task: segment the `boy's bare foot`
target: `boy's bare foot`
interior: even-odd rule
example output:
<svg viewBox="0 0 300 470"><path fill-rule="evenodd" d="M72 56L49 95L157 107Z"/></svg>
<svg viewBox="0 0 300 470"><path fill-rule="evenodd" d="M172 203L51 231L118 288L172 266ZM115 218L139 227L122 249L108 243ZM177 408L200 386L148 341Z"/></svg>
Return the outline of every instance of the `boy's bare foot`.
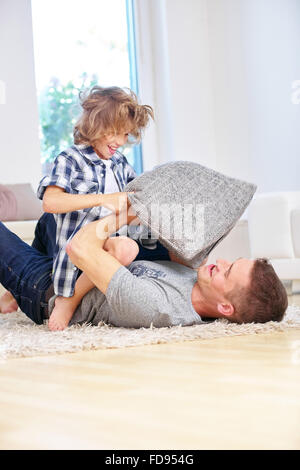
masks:
<svg viewBox="0 0 300 470"><path fill-rule="evenodd" d="M1 296L0 301L0 312L3 314L11 313L17 311L18 309L18 305L16 301L12 295L9 291L7 291Z"/></svg>
<svg viewBox="0 0 300 470"><path fill-rule="evenodd" d="M48 324L50 330L53 331L64 330L68 325L72 317L74 312L74 308L70 300L72 298L65 298L60 296L55 299L55 305L53 310L50 316Z"/></svg>

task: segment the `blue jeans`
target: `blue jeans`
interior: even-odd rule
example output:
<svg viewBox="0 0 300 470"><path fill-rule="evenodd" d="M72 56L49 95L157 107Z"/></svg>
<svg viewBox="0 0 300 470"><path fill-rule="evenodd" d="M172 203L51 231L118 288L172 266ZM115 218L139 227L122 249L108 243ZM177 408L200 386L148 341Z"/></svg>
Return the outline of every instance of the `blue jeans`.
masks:
<svg viewBox="0 0 300 470"><path fill-rule="evenodd" d="M53 262L52 257L42 253L25 243L20 238L10 231L0 221L0 282L13 295L22 311L32 320L38 324L43 323L44 314L47 309L48 294L51 292L52 282L52 266Z"/></svg>
<svg viewBox="0 0 300 470"><path fill-rule="evenodd" d="M35 237L33 241L32 246L41 253L42 253L53 258L53 255L56 244L56 223L53 215L49 213L44 213L40 218L36 225L35 232Z"/></svg>
<svg viewBox="0 0 300 470"><path fill-rule="evenodd" d="M42 324L44 318L48 317L47 307L49 298L53 295L52 275L53 255L55 245L56 233L56 223L52 214L44 213L38 222L35 231L35 237L31 247L19 238L19 237L10 231L0 221L0 283L13 295L22 311L32 320L38 324ZM168 251L158 241L156 249L152 250L145 248L139 243L139 253L136 260L169 260Z"/></svg>
<svg viewBox="0 0 300 470"><path fill-rule="evenodd" d="M32 246L42 253L48 256L53 256L54 251L55 247L56 233L56 223L53 215L48 213L44 213L39 220L36 227L35 232L35 238L32 244ZM146 260L150 261L161 260L170 260L169 254L167 249L158 241L155 249L150 249L146 248L137 240L139 248L139 252L135 260Z"/></svg>
<svg viewBox="0 0 300 470"><path fill-rule="evenodd" d="M39 220L36 227L35 232L35 238L32 244L32 246L40 252L48 256L53 256L54 251L55 247L56 233L56 223L53 215L48 213L44 213ZM146 248L137 240L139 248L139 252L135 260L146 260L150 261L161 260L170 260L169 254L167 249L158 241L155 249L150 249Z"/></svg>

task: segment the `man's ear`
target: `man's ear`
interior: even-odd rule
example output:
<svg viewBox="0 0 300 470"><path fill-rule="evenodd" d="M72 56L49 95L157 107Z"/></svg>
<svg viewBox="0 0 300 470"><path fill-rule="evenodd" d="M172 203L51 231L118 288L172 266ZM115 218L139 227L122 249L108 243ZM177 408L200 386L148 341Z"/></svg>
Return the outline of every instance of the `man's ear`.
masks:
<svg viewBox="0 0 300 470"><path fill-rule="evenodd" d="M222 314L224 316L231 316L234 312L234 306L230 303L218 303L217 306L218 312Z"/></svg>

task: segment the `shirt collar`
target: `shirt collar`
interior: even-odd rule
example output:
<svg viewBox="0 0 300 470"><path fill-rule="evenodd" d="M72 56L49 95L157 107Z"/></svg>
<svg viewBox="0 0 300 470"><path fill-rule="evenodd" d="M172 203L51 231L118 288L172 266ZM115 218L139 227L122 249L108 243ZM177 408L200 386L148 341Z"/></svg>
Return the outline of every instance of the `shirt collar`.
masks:
<svg viewBox="0 0 300 470"><path fill-rule="evenodd" d="M81 145L77 145L77 147L82 155L90 162L96 165L100 164L103 168L105 165L102 160L97 154L92 146L88 145L80 144ZM117 165L121 157L121 155L117 150L116 152L110 159L110 160L113 164L112 166Z"/></svg>

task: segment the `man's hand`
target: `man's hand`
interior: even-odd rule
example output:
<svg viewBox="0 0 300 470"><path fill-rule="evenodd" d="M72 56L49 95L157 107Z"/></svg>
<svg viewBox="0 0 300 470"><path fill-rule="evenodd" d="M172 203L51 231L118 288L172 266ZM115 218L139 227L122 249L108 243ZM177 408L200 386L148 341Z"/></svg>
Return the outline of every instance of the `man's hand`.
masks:
<svg viewBox="0 0 300 470"><path fill-rule="evenodd" d="M68 244L66 250L72 262L80 269L85 272L91 281L105 294L110 281L115 272L122 266L121 263L104 249L104 245L108 237L122 226L131 222L135 217L134 215L128 216L126 209L119 214L111 214L97 221L92 222L82 227Z"/></svg>
<svg viewBox="0 0 300 470"><path fill-rule="evenodd" d="M130 202L128 198L128 193L124 192L117 192L119 193L103 194L102 196L100 205L105 207L110 210L114 213L118 214L126 210L127 210L130 205Z"/></svg>

